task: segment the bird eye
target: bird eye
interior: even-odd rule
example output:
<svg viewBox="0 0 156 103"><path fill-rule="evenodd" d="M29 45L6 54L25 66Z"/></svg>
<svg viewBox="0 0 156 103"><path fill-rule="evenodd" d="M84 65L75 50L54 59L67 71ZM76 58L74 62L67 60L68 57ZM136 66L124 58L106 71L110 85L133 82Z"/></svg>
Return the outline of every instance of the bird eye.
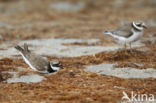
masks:
<svg viewBox="0 0 156 103"><path fill-rule="evenodd" d="M61 65L59 64L53 64L54 67L59 67Z"/></svg>
<svg viewBox="0 0 156 103"><path fill-rule="evenodd" d="M141 24L136 25L140 27L141 27Z"/></svg>

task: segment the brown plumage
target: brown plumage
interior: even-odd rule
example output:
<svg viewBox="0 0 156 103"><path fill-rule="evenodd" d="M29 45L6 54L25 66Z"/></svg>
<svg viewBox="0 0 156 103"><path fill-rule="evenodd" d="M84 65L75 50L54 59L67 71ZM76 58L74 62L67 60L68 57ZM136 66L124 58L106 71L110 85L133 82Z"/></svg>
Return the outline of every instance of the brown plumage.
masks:
<svg viewBox="0 0 156 103"><path fill-rule="evenodd" d="M130 24L126 24L122 26L117 29L112 31L114 35L115 34L119 36L127 38L133 35L133 32L131 31L132 25Z"/></svg>
<svg viewBox="0 0 156 103"><path fill-rule="evenodd" d="M105 31L104 34L106 34L110 35L118 40L119 43L124 44L124 48L126 49L126 44L129 44L131 49L131 43L137 41L143 34L144 28L147 28L145 24L143 23L145 22L134 22L133 20L133 22L125 24L126 25L123 25L120 27L114 30L110 31Z"/></svg>
<svg viewBox="0 0 156 103"><path fill-rule="evenodd" d="M55 68L56 63L57 64L59 64L61 66L60 62L55 63L55 65L54 66L53 65L54 63L49 61L47 59L33 53L30 53L32 52L28 49L28 45L26 44L24 44L24 49L18 45L14 47L19 51L20 51L20 53L22 56L24 60L31 68L32 69L41 73L45 73L58 71L53 69L54 68ZM59 69L59 66L58 67Z"/></svg>

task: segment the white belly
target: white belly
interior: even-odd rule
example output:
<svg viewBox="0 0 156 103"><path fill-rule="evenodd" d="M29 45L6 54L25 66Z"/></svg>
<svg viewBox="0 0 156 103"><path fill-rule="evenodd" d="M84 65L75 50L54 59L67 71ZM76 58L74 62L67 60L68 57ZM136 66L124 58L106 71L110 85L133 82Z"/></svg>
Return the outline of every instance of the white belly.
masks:
<svg viewBox="0 0 156 103"><path fill-rule="evenodd" d="M142 36L143 32L134 32L134 30L131 31L133 31L133 35L132 36L128 38L122 37L118 37L116 38L120 41L118 42L124 44L127 43L125 44L137 41L141 36Z"/></svg>

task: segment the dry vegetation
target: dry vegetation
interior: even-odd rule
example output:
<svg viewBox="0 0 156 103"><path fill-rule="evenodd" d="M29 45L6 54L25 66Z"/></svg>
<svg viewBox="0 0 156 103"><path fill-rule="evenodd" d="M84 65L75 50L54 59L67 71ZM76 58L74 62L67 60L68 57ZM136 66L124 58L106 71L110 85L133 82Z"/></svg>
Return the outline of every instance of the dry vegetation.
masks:
<svg viewBox="0 0 156 103"><path fill-rule="evenodd" d="M156 44L146 40L146 46L132 50L131 53L129 49L126 54L123 50L108 52L103 52L93 55L71 58L60 58L49 56L48 57L49 60L57 59L61 61L65 69L61 70L56 75L46 76L47 79L40 83L31 84L19 83L13 83L9 84L4 82L2 82L11 76L6 73L4 74L0 74L0 103L18 103L45 102L49 103L53 102L60 103L60 102L67 103L91 103L89 102L98 103L120 103L122 95L123 90L129 93L132 91L141 93L145 93L149 94L152 93L156 95L156 79L151 78L145 79L123 79L115 77L103 75L98 75L94 73L85 72L84 69L85 66L93 64L110 63L119 63L118 67L134 67L140 69L152 68L156 68ZM86 7L78 12L61 12L50 8L49 5L51 3L57 2L57 0L7 0L7 2L4 0L0 0L2 10L0 12L0 20L13 26L12 27L4 26L0 26L0 33L2 37L0 40L0 44L1 44L7 41L32 39L41 38L97 38L102 41L98 44L94 44L89 46L98 45L113 45L115 44L112 38L108 36L101 35L102 31L109 29L112 29L119 25L120 20L125 20L129 21L136 20L145 20L156 19L156 6L149 0L138 0L136 2L132 2L128 0L118 7L114 7L114 0L98 0L95 3L94 0L85 0ZM28 69L27 73L22 71L20 75L33 72L24 62L22 59L4 58L0 60L0 73L6 71L17 71L17 67L24 67ZM155 34L153 38L156 38L156 27L151 27L145 31L144 37L148 37L151 33ZM85 43L76 43L74 44L63 44L66 45L89 45ZM139 67L132 62L143 64L143 66ZM66 0L73 3L77 3L79 1L70 0ZM146 47L147 51L142 51L141 48L145 49ZM137 6L137 2L139 2L143 3L139 5ZM0 47L0 52L4 49ZM114 86L120 87L115 89Z"/></svg>

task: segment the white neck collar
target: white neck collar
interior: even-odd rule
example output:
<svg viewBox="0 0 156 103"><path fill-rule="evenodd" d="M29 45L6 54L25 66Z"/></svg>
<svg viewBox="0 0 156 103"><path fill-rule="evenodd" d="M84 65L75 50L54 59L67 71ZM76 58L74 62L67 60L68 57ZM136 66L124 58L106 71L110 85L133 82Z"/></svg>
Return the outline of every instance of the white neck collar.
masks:
<svg viewBox="0 0 156 103"><path fill-rule="evenodd" d="M57 71L61 68L59 67L55 67L50 64L51 69Z"/></svg>
<svg viewBox="0 0 156 103"><path fill-rule="evenodd" d="M143 30L143 27L140 27L135 24L135 22L132 22L133 27L138 30L141 31Z"/></svg>

